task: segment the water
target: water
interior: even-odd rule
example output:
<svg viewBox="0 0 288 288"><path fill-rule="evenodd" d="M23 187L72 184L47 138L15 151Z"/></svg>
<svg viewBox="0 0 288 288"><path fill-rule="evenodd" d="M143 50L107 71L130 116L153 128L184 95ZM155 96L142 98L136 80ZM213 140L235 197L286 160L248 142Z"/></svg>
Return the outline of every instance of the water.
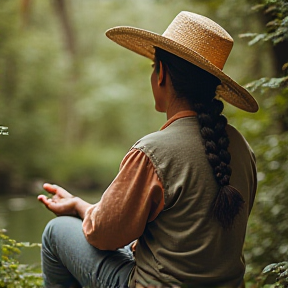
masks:
<svg viewBox="0 0 288 288"><path fill-rule="evenodd" d="M0 229L6 229L9 237L19 242L41 243L41 236L44 228L48 221L55 217L53 213L48 210L37 200L37 196L22 197L14 198L0 197ZM19 258L20 263L40 265L41 260L40 257L40 247L35 247L33 248L24 248ZM101 195L100 193L94 193L92 194L87 194L79 195L85 200L91 203L95 203L100 199Z"/></svg>

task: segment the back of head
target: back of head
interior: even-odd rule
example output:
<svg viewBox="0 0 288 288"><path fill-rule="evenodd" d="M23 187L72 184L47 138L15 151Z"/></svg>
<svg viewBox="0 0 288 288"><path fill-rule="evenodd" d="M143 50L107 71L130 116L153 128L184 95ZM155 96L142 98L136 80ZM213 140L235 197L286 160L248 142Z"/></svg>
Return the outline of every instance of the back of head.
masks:
<svg viewBox="0 0 288 288"><path fill-rule="evenodd" d="M222 113L224 106L222 101L215 99L215 94L216 88L221 82L218 78L195 65L187 61L160 48L155 48L155 59L156 71L159 71L159 62L166 66L168 72L177 97L187 99L192 109L196 112L200 127L200 132L204 141L207 158L213 170L215 179L219 186L219 191L211 207L212 215L219 220L224 229L228 229L232 227L234 219L240 212L244 202L241 194L233 187L229 185L232 172L230 165L231 156L228 151L229 141L226 131L227 119Z"/></svg>
<svg viewBox="0 0 288 288"><path fill-rule="evenodd" d="M193 64L187 61L160 48L156 48L155 54L156 62L156 70L157 68L157 60L165 64L168 69L169 75L170 75L173 87L179 98L183 97L187 99L192 107L196 104L203 103L203 105L208 106L215 95L216 87L220 84L220 80L213 75Z"/></svg>

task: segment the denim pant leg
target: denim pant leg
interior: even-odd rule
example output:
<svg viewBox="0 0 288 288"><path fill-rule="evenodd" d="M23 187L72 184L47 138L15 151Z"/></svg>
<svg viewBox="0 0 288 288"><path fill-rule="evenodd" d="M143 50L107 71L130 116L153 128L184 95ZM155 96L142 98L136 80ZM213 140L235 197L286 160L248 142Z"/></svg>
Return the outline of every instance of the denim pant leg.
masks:
<svg viewBox="0 0 288 288"><path fill-rule="evenodd" d="M78 283L83 287L104 288L128 287L128 279L130 272L135 265L133 255L129 246L113 251L102 251L94 247L87 242L82 230L82 221L78 218L66 216L61 216L50 221L45 228L42 238L42 267L45 287L72 287Z"/></svg>

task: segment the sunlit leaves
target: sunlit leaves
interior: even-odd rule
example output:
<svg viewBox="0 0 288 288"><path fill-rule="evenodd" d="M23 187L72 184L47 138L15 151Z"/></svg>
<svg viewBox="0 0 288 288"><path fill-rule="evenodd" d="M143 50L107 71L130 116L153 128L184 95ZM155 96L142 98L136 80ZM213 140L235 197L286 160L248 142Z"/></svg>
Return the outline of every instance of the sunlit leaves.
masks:
<svg viewBox="0 0 288 288"><path fill-rule="evenodd" d="M288 4L286 0L276 0L278 1L271 0L267 0L262 4L254 6L254 10L259 11L263 11L264 14L269 15L274 19L267 22L266 25L267 31L264 33L249 33L241 34L240 37L248 37L253 39L249 41L249 45L253 45L261 41L267 42L271 42L275 45L279 43L288 39Z"/></svg>
<svg viewBox="0 0 288 288"><path fill-rule="evenodd" d="M265 129L261 129L254 135L252 146L257 157L258 179L258 191L250 219L247 234L245 250L245 254L248 264L246 278L251 282L255 282L256 276L258 271L270 263L274 263L265 268L263 272L259 277L258 287L288 287L287 276L287 263L281 263L287 260L288 248L288 234L287 217L288 197L287 193L288 189L288 118L287 114L288 104L288 78L287 73L288 63L283 63L282 71L276 71L283 77L268 77L269 71L265 76L246 85L246 88L253 93L258 93L260 101L260 120L263 126L265 121ZM275 46L288 39L288 2L285 0L264 0L253 7L266 21L266 27L258 33L251 32L239 35L250 39L249 45L259 45L263 43L270 43Z"/></svg>
<svg viewBox="0 0 288 288"><path fill-rule="evenodd" d="M9 127L1 126L0 127L0 135L4 135L5 136L9 135L8 128Z"/></svg>
<svg viewBox="0 0 288 288"><path fill-rule="evenodd" d="M5 230L0 230L0 254L1 258L0 267L0 288L32 288L43 287L43 281L42 277L40 273L35 272L35 267L29 266L30 265L21 264L17 259L20 254L22 248L40 247L40 244L35 243L35 244L26 243L18 242L8 237Z"/></svg>
<svg viewBox="0 0 288 288"><path fill-rule="evenodd" d="M264 268L258 280L260 286L264 286L268 288L270 287L273 288L275 287L284 288L288 287L288 262L282 262L278 263L274 263L269 265Z"/></svg>
<svg viewBox="0 0 288 288"><path fill-rule="evenodd" d="M269 78L265 77L255 81L251 82L250 83L245 85L245 86L249 91L254 92L258 89L261 88L266 88L270 89L283 88L286 86L288 86L288 76L284 76L286 77L274 78ZM262 91L263 93L263 90Z"/></svg>

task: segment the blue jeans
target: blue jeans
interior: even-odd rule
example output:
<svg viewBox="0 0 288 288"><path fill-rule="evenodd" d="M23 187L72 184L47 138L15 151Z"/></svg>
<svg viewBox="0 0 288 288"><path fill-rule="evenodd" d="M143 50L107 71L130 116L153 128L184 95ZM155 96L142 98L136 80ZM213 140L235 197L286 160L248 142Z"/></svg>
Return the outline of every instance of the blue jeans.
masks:
<svg viewBox="0 0 288 288"><path fill-rule="evenodd" d="M76 217L61 216L50 221L45 228L42 238L42 268L45 287L60 287L88 287L105 288L128 287L128 282L130 273L135 265L135 261L129 245L115 251L102 251L94 247L87 242L82 230L82 221Z"/></svg>

